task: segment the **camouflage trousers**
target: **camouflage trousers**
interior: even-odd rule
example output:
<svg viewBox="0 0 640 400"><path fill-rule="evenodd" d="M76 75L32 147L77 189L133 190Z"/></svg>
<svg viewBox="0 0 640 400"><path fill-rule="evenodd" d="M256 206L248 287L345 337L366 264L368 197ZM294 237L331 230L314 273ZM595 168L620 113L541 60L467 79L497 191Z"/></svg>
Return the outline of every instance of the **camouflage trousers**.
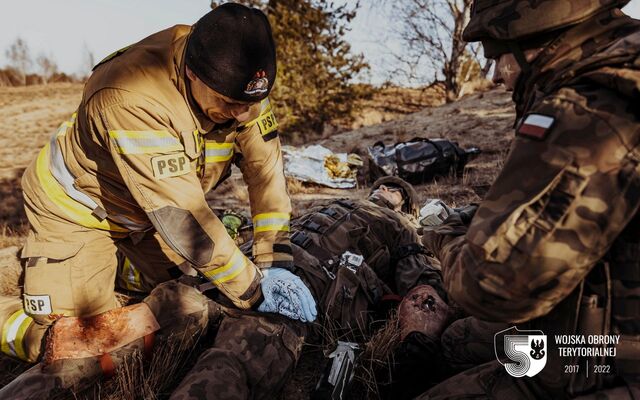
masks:
<svg viewBox="0 0 640 400"><path fill-rule="evenodd" d="M494 335L498 332L510 326L504 323L488 322L480 320L474 317L467 317L454 321L443 333L441 339L443 358L448 368L456 372L460 372L472 368L490 361L495 360Z"/></svg>
<svg viewBox="0 0 640 400"><path fill-rule="evenodd" d="M227 400L246 399L264 399L273 398L281 389L291 375L301 352L305 331L303 324L278 315L234 311L225 314L212 346L201 354L196 364L169 398L175 400L184 400L223 399Z"/></svg>

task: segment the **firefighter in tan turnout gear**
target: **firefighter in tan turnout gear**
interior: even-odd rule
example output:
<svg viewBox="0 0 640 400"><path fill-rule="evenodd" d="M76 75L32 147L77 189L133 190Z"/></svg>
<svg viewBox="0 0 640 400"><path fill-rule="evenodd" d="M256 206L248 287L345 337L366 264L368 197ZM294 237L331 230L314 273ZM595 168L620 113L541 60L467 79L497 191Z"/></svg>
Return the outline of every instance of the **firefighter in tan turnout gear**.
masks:
<svg viewBox="0 0 640 400"><path fill-rule="evenodd" d="M471 20L463 35L466 41L482 41L486 56L497 60L495 80L513 90L517 113L516 135L504 167L468 227L453 215L443 225L424 234L424 245L441 260L444 286L450 298L477 319L517 324L518 329L536 330L546 335L546 342L535 341L521 359L497 345L495 351L509 357L477 366L440 384L419 398L429 399L476 398L509 399L614 398L619 399L640 398L640 221L638 215L640 193L640 22L627 16L620 10L628 0L475 0ZM529 355L536 360L546 356L546 366L528 376L508 370L500 362L526 368ZM577 346L556 341L563 335L576 335ZM619 338L609 345L598 344L602 334ZM580 336L592 341L581 344Z"/></svg>
<svg viewBox="0 0 640 400"><path fill-rule="evenodd" d="M130 272L144 274L151 287L181 275L181 268L193 266L239 308L258 306L264 299L263 311L275 311L268 306L275 301L292 317L305 321L315 319L315 305L307 288L286 269L292 266L289 224L291 208L285 181L277 125L268 97L276 76L275 47L267 17L259 10L228 3L210 11L192 27L179 25L157 33L112 54L97 65L85 86L80 107L57 131L24 173L22 182L26 211L31 227L22 255L25 263L24 300L1 299L0 318L3 352L33 363L40 354L43 335L50 325L64 318L99 316L117 307L114 291L118 249L125 253L137 270ZM205 195L229 175L233 163L239 166L249 190L255 238L252 260L242 254L205 201ZM286 282L289 288L275 300L260 293L264 275L277 275L277 282ZM151 323L148 330L158 329Z"/></svg>

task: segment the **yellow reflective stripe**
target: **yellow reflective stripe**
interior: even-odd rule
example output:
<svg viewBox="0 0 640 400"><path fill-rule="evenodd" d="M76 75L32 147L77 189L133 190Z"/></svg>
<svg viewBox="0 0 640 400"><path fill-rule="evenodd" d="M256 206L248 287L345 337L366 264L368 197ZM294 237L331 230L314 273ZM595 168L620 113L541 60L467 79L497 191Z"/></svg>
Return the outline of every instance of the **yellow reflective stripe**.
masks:
<svg viewBox="0 0 640 400"><path fill-rule="evenodd" d="M1 349L3 353L17 357L23 360L27 360L26 353L24 347L24 336L33 319L21 309L11 315L11 316L3 326Z"/></svg>
<svg viewBox="0 0 640 400"><path fill-rule="evenodd" d="M245 127L254 125L255 124L264 116L272 110L272 107L269 98L265 98L265 99L261 101L261 108L260 113L258 117L244 124Z"/></svg>
<svg viewBox="0 0 640 400"><path fill-rule="evenodd" d="M68 121L64 121L59 127L55 135L55 137L65 136L67 129L73 127L74 124L77 116L77 113L73 113L71 117Z"/></svg>
<svg viewBox="0 0 640 400"><path fill-rule="evenodd" d="M269 231L289 231L290 227L290 214L286 213L276 212L268 213L257 214L253 219L254 233Z"/></svg>
<svg viewBox="0 0 640 400"><path fill-rule="evenodd" d="M241 273L247 265L245 256L237 249L236 249L228 263L221 267L204 272L204 275L208 278L215 284L223 283L233 279Z"/></svg>
<svg viewBox="0 0 640 400"><path fill-rule="evenodd" d="M271 110L272 107L270 101L268 97L261 101L261 114L263 114Z"/></svg>
<svg viewBox="0 0 640 400"><path fill-rule="evenodd" d="M125 257L121 276L125 283L126 289L133 291L141 291L141 286L140 273L131 262L128 258Z"/></svg>
<svg viewBox="0 0 640 400"><path fill-rule="evenodd" d="M102 221L98 220L92 213L90 209L68 196L49 170L50 144L47 144L40 152L36 161L36 173L41 186L43 190L48 196L51 201L57 206L73 221L85 227L98 229L107 231L126 232L127 230L117 225L106 219Z"/></svg>
<svg viewBox="0 0 640 400"><path fill-rule="evenodd" d="M121 154L133 154L156 153L176 151L184 150L182 145L179 140L167 131L136 131L114 130L109 132L109 136L114 142L118 152Z"/></svg>
<svg viewBox="0 0 640 400"><path fill-rule="evenodd" d="M233 150L234 143L226 143L206 142L205 147L205 162L209 163L216 162L221 162L229 160L233 155L234 151Z"/></svg>

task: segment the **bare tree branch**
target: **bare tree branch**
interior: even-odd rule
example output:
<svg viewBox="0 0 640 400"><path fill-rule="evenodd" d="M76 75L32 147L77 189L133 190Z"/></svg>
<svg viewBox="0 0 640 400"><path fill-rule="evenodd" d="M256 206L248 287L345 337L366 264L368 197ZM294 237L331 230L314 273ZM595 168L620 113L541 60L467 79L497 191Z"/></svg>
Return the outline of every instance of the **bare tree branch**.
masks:
<svg viewBox="0 0 640 400"><path fill-rule="evenodd" d="M462 39L462 32L470 18L471 0L398 0L394 1L395 18L400 22L394 31L397 37L405 46L402 52L393 55L400 65L395 73L400 74L399 69L404 69L411 80L422 80L422 83L430 83L427 79L443 81L447 96L447 101L452 101L458 97L462 85L465 81L481 75L482 65L486 65L484 58L480 56L477 45L465 43ZM389 4L382 0L375 0L378 5Z"/></svg>

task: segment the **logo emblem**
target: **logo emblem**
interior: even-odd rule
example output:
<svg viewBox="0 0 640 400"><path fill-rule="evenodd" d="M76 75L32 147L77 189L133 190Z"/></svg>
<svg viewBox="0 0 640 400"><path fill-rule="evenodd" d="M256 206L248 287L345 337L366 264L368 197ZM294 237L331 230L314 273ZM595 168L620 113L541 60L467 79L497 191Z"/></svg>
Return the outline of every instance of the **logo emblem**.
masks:
<svg viewBox="0 0 640 400"><path fill-rule="evenodd" d="M251 96L262 95L268 91L269 81L266 77L266 72L263 70L258 70L255 74L252 80L248 83L244 93Z"/></svg>
<svg viewBox="0 0 640 400"><path fill-rule="evenodd" d="M510 375L514 377L520 377L525 376L532 377L536 375L545 367L547 359L547 337L543 332L538 330L532 331L520 331L516 327L512 327L499 332L494 335L494 348L496 357ZM500 339L504 339L504 346L500 346ZM501 347L505 354L498 354ZM507 363L505 359L512 361Z"/></svg>

